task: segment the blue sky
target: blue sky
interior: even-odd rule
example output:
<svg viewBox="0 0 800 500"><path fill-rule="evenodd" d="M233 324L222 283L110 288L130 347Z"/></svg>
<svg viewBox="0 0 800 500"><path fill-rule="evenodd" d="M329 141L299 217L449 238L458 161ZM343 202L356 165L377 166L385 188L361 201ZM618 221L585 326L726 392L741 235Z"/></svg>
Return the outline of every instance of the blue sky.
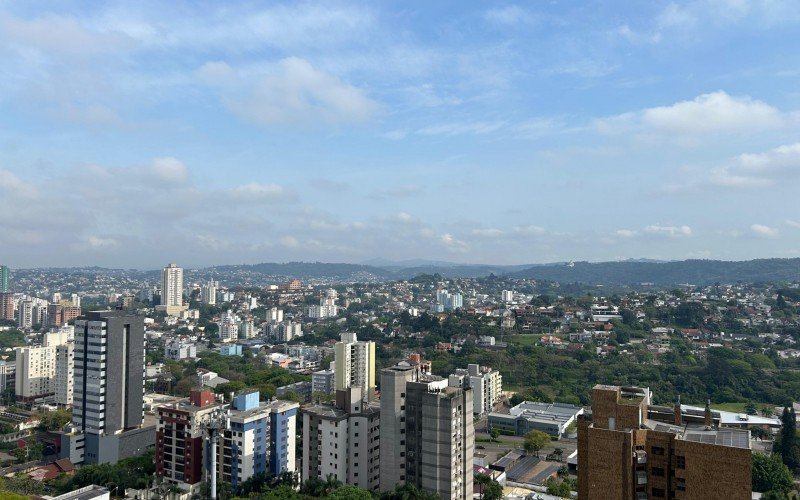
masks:
<svg viewBox="0 0 800 500"><path fill-rule="evenodd" d="M294 260L361 262L373 259L429 259L476 263L526 263L577 260L800 257L800 10L793 0L703 0L683 2L374 2L356 3L0 1L0 260L14 267L88 265L153 268L174 260L188 266Z"/></svg>

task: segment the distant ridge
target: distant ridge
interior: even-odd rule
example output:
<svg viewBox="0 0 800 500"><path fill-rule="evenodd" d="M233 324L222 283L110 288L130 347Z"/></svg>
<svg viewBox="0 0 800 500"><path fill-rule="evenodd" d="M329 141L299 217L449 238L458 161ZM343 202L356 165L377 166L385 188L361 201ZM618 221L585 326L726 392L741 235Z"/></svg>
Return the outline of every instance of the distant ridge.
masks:
<svg viewBox="0 0 800 500"><path fill-rule="evenodd" d="M491 275L512 278L592 285L637 285L645 283L661 286L684 284L705 285L717 283L754 282L800 282L800 258L785 259L771 258L742 261L692 260L662 262L643 259L609 262L581 262L517 265L462 264L430 261L421 265L402 266L400 262L384 261L385 265L309 262L268 263L214 266L202 268L187 268L187 278L191 280L214 278L230 283L254 284L296 278L307 281L358 282L410 279L423 274L438 274L445 278L477 278ZM151 279L158 277L158 270L138 270L108 269L87 266L72 268L42 268L38 271L63 272L71 274L126 274ZM37 271L20 269L12 272L23 274Z"/></svg>
<svg viewBox="0 0 800 500"><path fill-rule="evenodd" d="M221 266L202 270L225 270L236 268L276 276L289 276L322 279L328 278L349 279L370 276L374 279L390 280L395 279L409 279L422 274L438 274L446 278L468 278L485 277L492 274L512 278L524 278L567 283L630 285L649 283L657 285L673 285L686 283L704 285L716 283L800 281L800 258L786 259L773 258L744 261L695 260L675 261L657 261L645 259L633 259L624 261L591 263L587 262L518 265L476 265L449 263L441 263L402 267L398 263L386 261L384 265L291 262L282 264L274 263L265 263L248 266Z"/></svg>

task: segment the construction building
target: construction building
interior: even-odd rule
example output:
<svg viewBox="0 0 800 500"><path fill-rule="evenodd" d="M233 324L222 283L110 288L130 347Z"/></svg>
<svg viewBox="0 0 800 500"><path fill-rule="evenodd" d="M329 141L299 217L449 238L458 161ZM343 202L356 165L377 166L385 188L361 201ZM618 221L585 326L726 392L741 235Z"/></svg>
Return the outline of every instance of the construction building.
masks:
<svg viewBox="0 0 800 500"><path fill-rule="evenodd" d="M648 388L597 385L592 390L592 413L581 415L578 420L578 499L585 500L600 498L631 499L690 499L751 500L751 464L750 431L723 427L707 403L701 420L696 414L689 417L683 414L679 400L673 408L651 405L651 394Z"/></svg>

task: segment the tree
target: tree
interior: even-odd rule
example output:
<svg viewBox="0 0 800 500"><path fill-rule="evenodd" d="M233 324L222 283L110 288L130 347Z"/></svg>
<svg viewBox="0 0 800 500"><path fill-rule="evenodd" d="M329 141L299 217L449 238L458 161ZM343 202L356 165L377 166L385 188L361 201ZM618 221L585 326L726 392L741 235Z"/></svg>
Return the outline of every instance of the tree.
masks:
<svg viewBox="0 0 800 500"><path fill-rule="evenodd" d="M54 431L62 429L71 419L71 410L60 409L55 411L46 412L39 414L40 421L39 430Z"/></svg>
<svg viewBox="0 0 800 500"><path fill-rule="evenodd" d="M490 433L491 439L496 441L498 439L499 435L499 431L497 428L493 427L490 431Z"/></svg>
<svg viewBox="0 0 800 500"><path fill-rule="evenodd" d="M410 483L405 483L401 485L396 485L394 490L382 493L380 497L381 500L439 500L438 495L429 493L418 489L416 486Z"/></svg>
<svg viewBox="0 0 800 500"><path fill-rule="evenodd" d="M793 487L793 478L789 469L781 460L777 454L773 454L769 455L761 453L753 453L752 458L752 485L753 491L760 492L772 491L787 492Z"/></svg>
<svg viewBox="0 0 800 500"><path fill-rule="evenodd" d="M549 494L557 496L561 498L570 498L571 494L571 490L569 482L558 481L550 477L546 482L547 492Z"/></svg>
<svg viewBox="0 0 800 500"><path fill-rule="evenodd" d="M325 498L329 500L372 500L372 496L370 492L352 485L343 486L328 494Z"/></svg>
<svg viewBox="0 0 800 500"><path fill-rule="evenodd" d="M749 415L757 415L758 411L756 405L751 401L747 402L744 408L745 412Z"/></svg>
<svg viewBox="0 0 800 500"><path fill-rule="evenodd" d="M496 481L489 476L484 474L477 474L475 477L475 483L479 484L480 498L482 500L499 500L503 498L503 493L502 486Z"/></svg>
<svg viewBox="0 0 800 500"><path fill-rule="evenodd" d="M780 446L779 450L783 463L788 467L790 471L796 470L800 462L800 457L797 450L796 427L796 415L792 407L786 406L781 416L782 426L780 433Z"/></svg>
<svg viewBox="0 0 800 500"><path fill-rule="evenodd" d="M538 458L538 452L550 442L550 436L544 432L537 430L533 430L524 435L524 448L527 453L535 453Z"/></svg>
<svg viewBox="0 0 800 500"><path fill-rule="evenodd" d="M563 449L558 447L554 448L553 454L559 462L562 460L563 454Z"/></svg>

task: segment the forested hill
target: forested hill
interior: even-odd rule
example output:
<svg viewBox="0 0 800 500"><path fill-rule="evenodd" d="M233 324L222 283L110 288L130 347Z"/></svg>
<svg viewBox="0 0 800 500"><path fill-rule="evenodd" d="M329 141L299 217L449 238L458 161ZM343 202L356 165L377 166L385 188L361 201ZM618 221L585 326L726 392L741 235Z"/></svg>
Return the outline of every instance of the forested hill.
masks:
<svg viewBox="0 0 800 500"><path fill-rule="evenodd" d="M537 279L560 282L575 282L595 284L628 284L651 283L658 285L668 285L688 283L696 285L704 285L716 283L753 282L779 282L783 281L796 282L800 281L800 258L792 259L761 259L746 261L691 260L668 262L648 262L632 261L595 263L577 262L572 267L565 264L533 266L523 270L510 273L509 277Z"/></svg>
<svg viewBox="0 0 800 500"><path fill-rule="evenodd" d="M577 262L572 265L561 263L554 264L505 266L499 265L466 265L441 263L406 267L354 264L293 262L289 263L267 263L239 266L223 266L212 268L217 272L246 271L267 275L296 277L302 279L317 279L336 278L352 280L364 279L375 280L409 279L422 274L438 274L446 278L486 277L491 274L513 278L529 278L564 283L631 285L646 283L665 286L688 283L696 285L742 282L800 282L800 258L790 259L764 259L745 261L693 260L666 262L639 260L594 263Z"/></svg>

